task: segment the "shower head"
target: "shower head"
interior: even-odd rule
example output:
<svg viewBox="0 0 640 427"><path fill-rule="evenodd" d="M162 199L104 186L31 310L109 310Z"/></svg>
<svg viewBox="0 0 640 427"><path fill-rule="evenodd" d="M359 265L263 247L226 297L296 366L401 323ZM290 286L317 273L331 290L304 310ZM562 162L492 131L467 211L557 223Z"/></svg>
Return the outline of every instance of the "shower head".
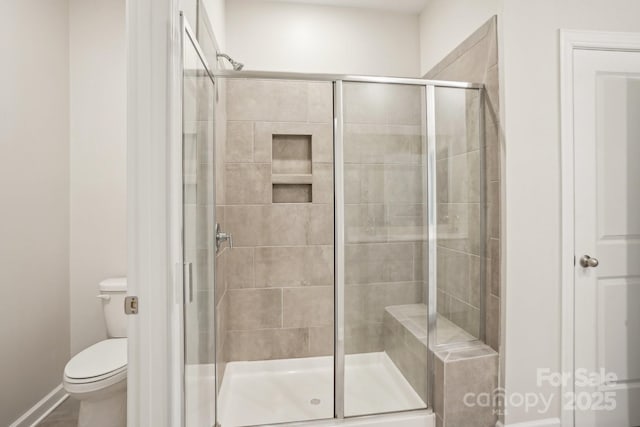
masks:
<svg viewBox="0 0 640 427"><path fill-rule="evenodd" d="M217 53L217 58L223 58L228 60L232 66L234 71L239 71L243 69L244 66L245 65L232 59L229 55L222 53Z"/></svg>

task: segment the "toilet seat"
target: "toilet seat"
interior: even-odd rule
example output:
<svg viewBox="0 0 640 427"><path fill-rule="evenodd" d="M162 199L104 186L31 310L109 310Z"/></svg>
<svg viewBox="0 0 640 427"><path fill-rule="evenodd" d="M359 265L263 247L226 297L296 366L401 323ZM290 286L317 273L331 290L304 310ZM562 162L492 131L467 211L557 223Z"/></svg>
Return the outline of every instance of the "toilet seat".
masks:
<svg viewBox="0 0 640 427"><path fill-rule="evenodd" d="M104 389L125 380L127 375L127 338L114 338L99 342L91 346L74 356L67 364L64 371L64 385L68 392L80 394L92 392Z"/></svg>

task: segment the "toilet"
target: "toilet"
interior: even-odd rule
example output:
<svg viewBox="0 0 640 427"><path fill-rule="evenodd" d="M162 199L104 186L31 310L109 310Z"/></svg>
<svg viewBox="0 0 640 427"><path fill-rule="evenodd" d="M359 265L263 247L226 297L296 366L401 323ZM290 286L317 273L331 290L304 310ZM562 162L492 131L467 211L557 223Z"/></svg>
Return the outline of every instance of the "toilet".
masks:
<svg viewBox="0 0 640 427"><path fill-rule="evenodd" d="M124 303L127 285L126 278L110 278L99 283L99 296L101 300L106 323L108 338L89 347L74 356L65 367L63 380L64 388L70 396L80 401L78 427L126 427L127 345L126 316L124 312Z"/></svg>

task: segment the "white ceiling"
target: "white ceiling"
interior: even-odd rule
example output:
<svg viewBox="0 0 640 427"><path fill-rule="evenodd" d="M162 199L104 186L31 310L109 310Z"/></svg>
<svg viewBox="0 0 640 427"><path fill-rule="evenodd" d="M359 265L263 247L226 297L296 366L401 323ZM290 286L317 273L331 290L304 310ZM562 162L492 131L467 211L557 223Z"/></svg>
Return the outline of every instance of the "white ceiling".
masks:
<svg viewBox="0 0 640 427"><path fill-rule="evenodd" d="M429 1L430 0L271 0L273 1L302 4L308 4L332 6L377 9L388 10L409 13L417 13L421 12Z"/></svg>

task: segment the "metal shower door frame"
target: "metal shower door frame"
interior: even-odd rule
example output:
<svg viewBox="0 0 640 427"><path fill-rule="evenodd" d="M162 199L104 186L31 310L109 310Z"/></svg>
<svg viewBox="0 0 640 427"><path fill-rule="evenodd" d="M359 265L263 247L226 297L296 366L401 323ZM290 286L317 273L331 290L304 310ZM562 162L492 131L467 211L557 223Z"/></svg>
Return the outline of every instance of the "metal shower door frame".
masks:
<svg viewBox="0 0 640 427"><path fill-rule="evenodd" d="M362 83L408 85L422 87L424 92L427 150L425 159L427 187L426 196L429 252L428 259L428 340L430 349L438 346L436 339L437 309L437 212L436 185L436 139L435 116L436 88L469 89L478 90L480 102L479 117L479 137L484 140L484 84L478 83L396 77L327 74L251 71L216 71L215 78L277 80L320 81L333 83L334 115L334 296L334 419L366 418L394 414L392 413L371 414L351 417L345 416L345 297L345 229L344 182L344 83ZM432 409L433 383L433 354L430 350L428 367L425 373L428 379L428 396L427 409L420 409L396 412L401 413L423 412ZM484 184L481 187L481 242L485 240L484 235L486 222L484 204ZM484 146L480 143L481 182L484 183ZM327 419L303 422L305 426L315 424L322 425L326 423ZM481 340L483 340L484 308L481 308ZM276 424L280 426L301 426L301 422ZM484 281L484 262L481 262L481 280ZM482 299L485 285L483 281L480 291Z"/></svg>

